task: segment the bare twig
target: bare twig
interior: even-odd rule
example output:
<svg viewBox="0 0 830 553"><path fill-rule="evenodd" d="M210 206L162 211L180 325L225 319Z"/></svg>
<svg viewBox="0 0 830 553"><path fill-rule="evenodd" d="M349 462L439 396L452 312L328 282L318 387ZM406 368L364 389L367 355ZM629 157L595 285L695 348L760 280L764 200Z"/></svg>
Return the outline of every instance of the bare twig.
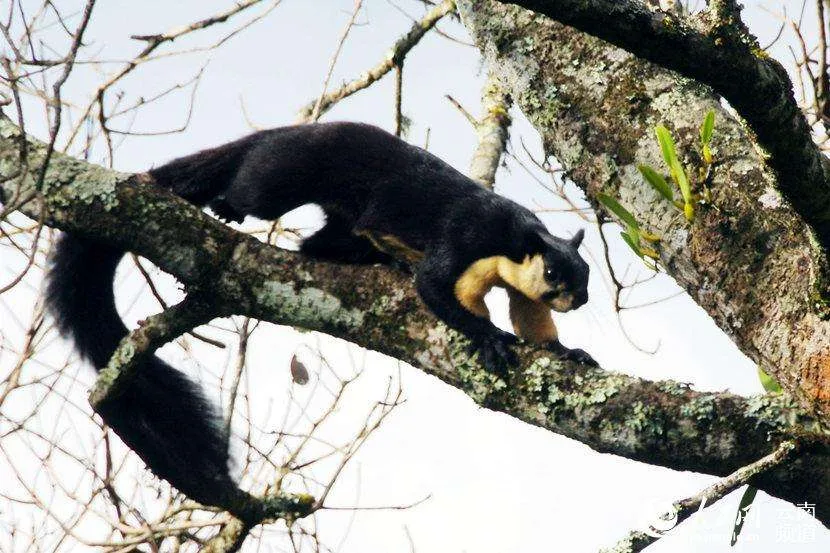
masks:
<svg viewBox="0 0 830 553"><path fill-rule="evenodd" d="M354 0L354 8L350 18L343 30L339 39L334 53L331 59L328 70L324 79L322 91L315 104L308 119L311 122L317 121L321 113L321 106L325 97L328 86L336 64L349 33L356 23L356 19L362 7L362 0Z"/></svg>
<svg viewBox="0 0 830 553"><path fill-rule="evenodd" d="M42 183L49 165L50 160L53 153L62 121L61 112L63 106L61 100L62 89L73 69L83 37L89 23L96 0L88 0L85 6L81 22L74 34L72 43L64 60L64 70L52 87L53 99L53 110L49 142L39 172L38 181L38 189Z"/></svg>
<svg viewBox="0 0 830 553"><path fill-rule="evenodd" d="M312 116L320 117L335 104L345 98L368 87L379 80L393 69L399 61L404 59L411 49L445 16L454 11L455 7L455 0L445 0L432 9L403 36L396 42L383 60L360 77L346 84L334 91L327 93L299 110L297 122L306 122L314 120Z"/></svg>
<svg viewBox="0 0 830 553"><path fill-rule="evenodd" d="M248 342L251 332L250 326L252 320L248 317L244 317L239 332L238 348L234 374L230 389L230 397L228 403L226 415L225 426L227 435L230 435L231 427L236 405L236 401L243 371L246 363L247 357Z"/></svg>
<svg viewBox="0 0 830 553"><path fill-rule="evenodd" d="M141 58L145 57L163 43L167 42L171 42L184 35L209 27L218 23L222 23L245 10L263 1L264 0L242 0L236 2L234 6L225 11L203 19L159 34L147 35L131 35L132 39L148 42L144 49L137 57Z"/></svg>

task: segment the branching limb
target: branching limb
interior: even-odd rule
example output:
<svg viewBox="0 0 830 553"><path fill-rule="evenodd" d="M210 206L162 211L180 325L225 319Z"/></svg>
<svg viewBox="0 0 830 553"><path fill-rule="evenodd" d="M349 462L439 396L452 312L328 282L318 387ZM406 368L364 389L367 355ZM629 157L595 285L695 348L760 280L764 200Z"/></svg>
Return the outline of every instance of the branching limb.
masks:
<svg viewBox="0 0 830 553"><path fill-rule="evenodd" d="M190 293L185 300L159 314L149 318L137 329L124 338L107 365L100 373L90 394L90 403L95 410L103 401L114 397L130 385L130 380L142 363L160 347L185 332L207 322L221 313L217 309L216 304L205 300L196 293ZM292 519L309 515L316 503L313 497L303 494L285 494L279 493L259 498L240 492L236 496L226 498L227 503L217 506L244 517L244 524L241 520L225 526L217 538L223 543L236 544L234 540L227 539L237 531L244 531L262 522L278 518ZM232 547L226 551L235 551Z"/></svg>
<svg viewBox="0 0 830 553"><path fill-rule="evenodd" d="M107 366L99 372L97 380L90 394L89 400L94 410L104 400L118 395L124 388L129 386L131 378L140 367L157 349L181 335L221 314L214 305L199 298L198 295L190 294L184 301L164 311L145 320L142 324L123 339L111 358Z"/></svg>
<svg viewBox="0 0 830 553"><path fill-rule="evenodd" d="M705 507L710 506L747 483L754 478L788 461L794 457L798 449L797 440L788 440L780 444L773 452L725 477L693 496L676 502L672 506L672 512L660 514L659 519L672 522L674 527ZM601 550L601 553L636 553L644 549L658 540L662 534L657 532L645 532L635 529L610 548Z"/></svg>
<svg viewBox="0 0 830 553"><path fill-rule="evenodd" d="M289 528L294 520L307 516L314 510L314 498L304 494L279 494L252 499L251 509L258 512L257 518L252 521L246 521L233 517L223 524L218 534L207 543L202 551L214 553L233 553L238 551L249 534L251 529L258 524L284 518Z"/></svg>
<svg viewBox="0 0 830 553"><path fill-rule="evenodd" d="M168 309L169 305L161 295L151 275L143 265L138 256L131 255L135 267L139 272L149 288L151 293L163 310ZM194 338L205 343L220 349L225 349L225 344L220 341L205 336L195 331L191 331L187 333Z"/></svg>

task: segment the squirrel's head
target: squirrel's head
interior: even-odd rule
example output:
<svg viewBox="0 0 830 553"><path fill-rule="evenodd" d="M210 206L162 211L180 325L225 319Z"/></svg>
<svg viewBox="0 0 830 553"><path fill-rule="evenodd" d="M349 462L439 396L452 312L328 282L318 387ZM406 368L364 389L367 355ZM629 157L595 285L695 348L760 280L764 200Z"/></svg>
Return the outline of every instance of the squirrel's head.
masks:
<svg viewBox="0 0 830 553"><path fill-rule="evenodd" d="M546 232L537 233L541 241L540 256L543 262L543 266L536 276L539 280L536 284L538 290L544 290L538 298L557 312L564 312L579 308L587 302L588 298L587 288L589 277L589 266L579 254L578 249L584 237L584 230L580 229L572 238L568 240L553 236Z"/></svg>

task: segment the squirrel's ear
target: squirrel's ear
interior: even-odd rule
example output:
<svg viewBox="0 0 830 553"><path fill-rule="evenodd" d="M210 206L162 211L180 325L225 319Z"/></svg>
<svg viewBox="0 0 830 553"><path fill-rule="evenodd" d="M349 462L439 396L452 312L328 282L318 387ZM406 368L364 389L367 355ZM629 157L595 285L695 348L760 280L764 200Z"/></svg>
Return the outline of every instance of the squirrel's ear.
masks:
<svg viewBox="0 0 830 553"><path fill-rule="evenodd" d="M584 229L580 229L569 241L571 246L575 248L578 248L583 240L584 236Z"/></svg>

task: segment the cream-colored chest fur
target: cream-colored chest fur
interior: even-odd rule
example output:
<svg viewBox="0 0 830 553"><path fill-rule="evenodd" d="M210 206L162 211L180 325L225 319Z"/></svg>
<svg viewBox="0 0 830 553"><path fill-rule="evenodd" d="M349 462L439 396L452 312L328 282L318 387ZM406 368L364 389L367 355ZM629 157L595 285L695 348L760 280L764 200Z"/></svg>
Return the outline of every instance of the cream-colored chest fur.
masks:
<svg viewBox="0 0 830 553"><path fill-rule="evenodd" d="M455 287L455 295L463 305L474 312L473 305L477 303L495 286L510 287L520 292L529 299L539 301L542 295L550 289L544 278L544 262L541 255L526 256L522 263L516 263L504 256L495 256L477 260L468 267L457 281Z"/></svg>
<svg viewBox="0 0 830 553"><path fill-rule="evenodd" d="M486 294L495 286L507 288L510 302L510 317L517 335L534 342L545 342L557 339L557 332L550 313L550 308L541 301L542 295L551 289L544 277L544 261L541 255L528 256L520 263L516 263L504 256L496 256L480 259L470 265L456 282L454 291L457 299L467 310L481 317L489 318L489 311L484 301Z"/></svg>

